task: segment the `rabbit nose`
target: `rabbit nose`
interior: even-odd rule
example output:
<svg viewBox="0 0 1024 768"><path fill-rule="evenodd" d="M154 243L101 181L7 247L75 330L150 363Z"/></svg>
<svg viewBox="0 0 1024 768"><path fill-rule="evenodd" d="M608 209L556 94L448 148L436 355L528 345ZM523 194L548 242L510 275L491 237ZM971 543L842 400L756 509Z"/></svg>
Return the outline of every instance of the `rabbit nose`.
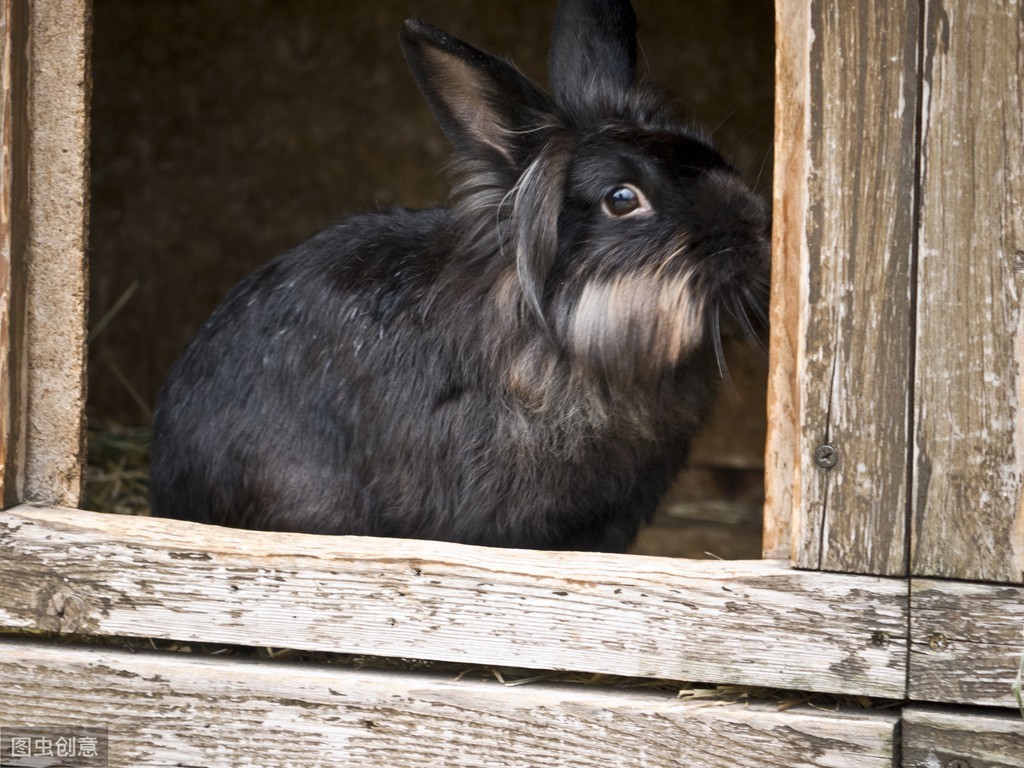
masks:
<svg viewBox="0 0 1024 768"><path fill-rule="evenodd" d="M759 231L765 231L770 225L768 207L762 199L751 192L737 175L728 171L716 170L707 174L704 178L710 197L714 199L723 215L723 219L742 221L754 226Z"/></svg>

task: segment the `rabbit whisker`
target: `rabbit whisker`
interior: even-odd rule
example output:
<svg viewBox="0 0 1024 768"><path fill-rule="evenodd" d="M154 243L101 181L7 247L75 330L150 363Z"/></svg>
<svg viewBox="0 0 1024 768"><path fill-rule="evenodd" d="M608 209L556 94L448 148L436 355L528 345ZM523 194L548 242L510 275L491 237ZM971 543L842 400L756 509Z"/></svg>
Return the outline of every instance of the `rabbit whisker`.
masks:
<svg viewBox="0 0 1024 768"><path fill-rule="evenodd" d="M763 300L767 291L755 292L754 288L744 285L742 299L744 299L747 306L754 314L757 320L763 325L768 325L768 315Z"/></svg>
<svg viewBox="0 0 1024 768"><path fill-rule="evenodd" d="M744 301L742 296L735 296L733 302L733 314L738 321L747 338L757 347L763 351L767 351L761 338L754 326L747 312L747 302Z"/></svg>

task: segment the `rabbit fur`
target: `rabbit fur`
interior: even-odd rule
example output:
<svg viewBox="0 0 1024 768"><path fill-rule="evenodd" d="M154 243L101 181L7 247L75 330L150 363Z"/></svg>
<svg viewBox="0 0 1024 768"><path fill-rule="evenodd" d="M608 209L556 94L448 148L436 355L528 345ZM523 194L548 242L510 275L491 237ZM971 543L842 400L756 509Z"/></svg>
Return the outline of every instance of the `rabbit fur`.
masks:
<svg viewBox="0 0 1024 768"><path fill-rule="evenodd" d="M636 81L636 18L627 0L563 0L557 8L549 60L550 96L507 63L414 18L401 31L402 51L436 119L454 147L454 203L425 210L387 209L344 218L263 267L236 286L197 334L171 372L155 411L151 495L153 514L254 529L435 539L507 547L625 552L687 458L691 441L709 415L720 376L720 309L741 318L763 315L767 292L769 212L704 138L674 120L662 95Z"/></svg>

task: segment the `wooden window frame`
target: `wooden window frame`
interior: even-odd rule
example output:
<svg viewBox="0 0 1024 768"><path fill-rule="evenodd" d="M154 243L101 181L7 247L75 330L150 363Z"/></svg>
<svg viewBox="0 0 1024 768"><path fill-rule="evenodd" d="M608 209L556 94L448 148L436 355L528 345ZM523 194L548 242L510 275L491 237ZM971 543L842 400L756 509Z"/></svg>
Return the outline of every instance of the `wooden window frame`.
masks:
<svg viewBox="0 0 1024 768"><path fill-rule="evenodd" d="M128 696L139 711L118 723L134 765L173 752L145 723L162 716L204 760L226 742L243 752L274 711L280 714L275 745L303 729L318 728L318 744L360 741L366 755L387 753L408 738L395 723L429 724L408 759L392 755L390 766L421 765L446 744L491 755L495 734L511 721L529 724L509 739L525 751L506 754L506 765L548 765L540 755L560 754L560 765L620 764L621 748L595 740L566 747L566 727L612 730L658 765L741 765L722 746L741 744L755 765L792 765L812 752L818 765L915 765L999 755L999 766L1024 766L1024 731L1011 688L1024 647L1024 513L1010 507L977 512L977 523L1006 535L979 539L983 552L958 572L923 528L934 491L920 486L925 444L929 471L957 458L923 427L930 391L920 353L957 328L924 311L923 277L951 291L918 254L936 242L955 245L964 221L929 204L956 184L929 169L959 160L941 130L961 128L967 108L948 116L940 97L951 94L948 27L966 19L965 0L940 13L938 0L844 4L778 0L775 217L765 560L732 562L492 549L434 542L265 533L77 511L83 462L90 9L87 0L2 0L0 236L0 433L5 511L0 513L0 629L109 638L150 637L737 685L764 686L907 701L902 710L831 713L722 704L714 709L648 692L583 691L549 686L505 687L415 675L148 654L98 647L59 648L27 638L0 638L0 685L10 695L0 726L95 718ZM1019 212L1022 178L1019 137L995 159L1018 165L983 191L1009 201L990 216L1003 223ZM212 727L167 714L168 701L198 701L231 723ZM814 449L825 442L838 448L841 463L826 470L815 464ZM1023 433L1014 411L1004 432ZM1001 493L1017 505L1019 487ZM1019 263L1004 276L1017 281Z"/></svg>

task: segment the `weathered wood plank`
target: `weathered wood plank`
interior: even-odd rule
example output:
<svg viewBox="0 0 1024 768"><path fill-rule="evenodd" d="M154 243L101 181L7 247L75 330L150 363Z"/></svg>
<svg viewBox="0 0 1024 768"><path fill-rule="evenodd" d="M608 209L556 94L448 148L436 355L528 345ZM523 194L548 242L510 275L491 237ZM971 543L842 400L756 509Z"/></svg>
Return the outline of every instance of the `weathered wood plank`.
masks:
<svg viewBox="0 0 1024 768"><path fill-rule="evenodd" d="M685 680L724 682L895 697L904 696L906 656L906 585L898 580L800 572L766 561L702 561L620 555L502 550L434 542L252 532L173 521L22 507L0 514L0 625L105 635L140 636L284 647Z"/></svg>
<svg viewBox="0 0 1024 768"><path fill-rule="evenodd" d="M763 554L766 558L790 559L794 542L802 539L802 517L795 514L800 506L799 450L800 444L799 412L800 386L797 374L797 359L800 342L800 305L801 265L807 263L805 231L807 211L809 93L808 89L810 37L809 4L790 0L778 0L775 4L776 24L776 79L775 102L772 255L768 397Z"/></svg>
<svg viewBox="0 0 1024 768"><path fill-rule="evenodd" d="M16 494L19 499L74 506L80 498L84 461L85 362L87 281L86 268L88 203L89 89L88 55L91 14L87 0L34 0L28 4L31 40L29 116L29 205L26 262L26 326L25 330L26 446Z"/></svg>
<svg viewBox="0 0 1024 768"><path fill-rule="evenodd" d="M816 0L810 4L807 27L786 32L810 37L805 99L809 109L803 179L795 176L787 182L793 196L802 180L806 185L800 248L797 382L800 387L797 501L802 520L796 525L795 562L802 567L892 575L906 573L905 534L911 323L911 273L913 237L917 78L918 3L884 0L844 3ZM815 461L816 448L827 443L838 449L838 464L823 470ZM776 286L779 291L798 289L792 283Z"/></svg>
<svg viewBox="0 0 1024 768"><path fill-rule="evenodd" d="M904 710L902 733L903 766L907 768L926 768L956 766L968 766L972 768L1024 768L1024 719L1017 713L980 713L976 711L955 709L950 710L912 706Z"/></svg>
<svg viewBox="0 0 1024 768"><path fill-rule="evenodd" d="M24 406L24 345L22 341L25 322L25 254L28 222L28 77L27 73L28 9L25 0L4 0L0 6L0 152L0 463L0 502L7 507L17 502L16 477L23 464Z"/></svg>
<svg viewBox="0 0 1024 768"><path fill-rule="evenodd" d="M964 583L914 579L911 586L911 636L909 694L913 700L1011 707L1015 705L1012 688L1024 655L1024 587Z"/></svg>
<svg viewBox="0 0 1024 768"><path fill-rule="evenodd" d="M1024 411L1021 407L1024 355L1024 313L1020 310L1024 264L1024 1L1004 0L981 3L968 0L928 0L926 6L925 91L922 120L922 181L915 397L916 447L912 558L913 574L1024 583L1024 494L1021 489L1024 454Z"/></svg>
<svg viewBox="0 0 1024 768"><path fill-rule="evenodd" d="M351 670L327 666L203 658L182 654L129 653L106 649L84 649L0 642L0 688L5 694L4 726L109 725L110 768L177 765L228 766L390 766L569 768L631 767L746 768L887 768L892 765L896 714L825 713L806 709L778 712L774 707L683 701L664 693L549 685L506 686L475 680L453 681L425 675Z"/></svg>

